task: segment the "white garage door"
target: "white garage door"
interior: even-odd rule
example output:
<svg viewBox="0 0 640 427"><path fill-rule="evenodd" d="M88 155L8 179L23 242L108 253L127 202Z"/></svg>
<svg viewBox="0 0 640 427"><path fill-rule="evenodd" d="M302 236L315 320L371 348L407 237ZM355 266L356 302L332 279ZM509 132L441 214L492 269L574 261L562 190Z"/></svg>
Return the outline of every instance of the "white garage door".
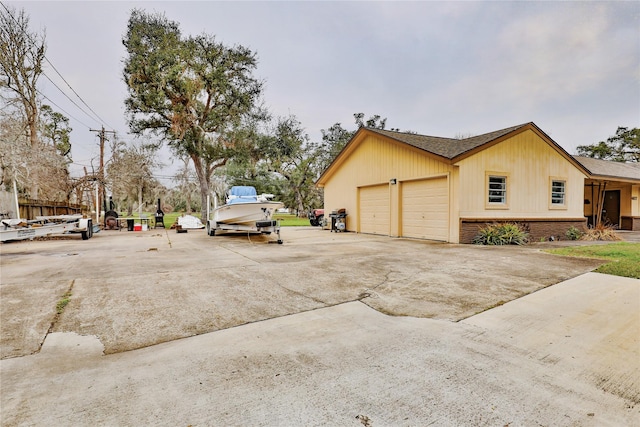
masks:
<svg viewBox="0 0 640 427"><path fill-rule="evenodd" d="M448 241L449 233L449 205L448 182L446 177L425 180L402 182L402 236L409 237L444 241Z"/></svg>
<svg viewBox="0 0 640 427"><path fill-rule="evenodd" d="M390 207L389 200L389 189L388 184L360 188L359 193L360 221L360 232L365 233L388 235L390 228L390 218L389 211Z"/></svg>

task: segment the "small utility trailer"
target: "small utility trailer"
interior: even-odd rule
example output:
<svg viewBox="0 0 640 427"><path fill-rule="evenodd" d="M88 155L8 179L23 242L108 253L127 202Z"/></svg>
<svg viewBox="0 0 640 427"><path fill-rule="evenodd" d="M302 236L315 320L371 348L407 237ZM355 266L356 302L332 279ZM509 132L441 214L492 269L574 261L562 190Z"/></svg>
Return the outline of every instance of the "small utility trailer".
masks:
<svg viewBox="0 0 640 427"><path fill-rule="evenodd" d="M249 233L257 233L269 235L273 232L277 234L277 243L282 244L283 242L280 236L280 226L278 220L264 220L241 224L229 224L212 220L208 220L206 226L208 236L215 236L217 231L243 231Z"/></svg>
<svg viewBox="0 0 640 427"><path fill-rule="evenodd" d="M22 240L68 233L80 233L82 240L87 240L93 236L93 227L92 220L81 215L60 215L58 216L38 216L35 220L13 219L3 219L0 223L0 242L15 240Z"/></svg>

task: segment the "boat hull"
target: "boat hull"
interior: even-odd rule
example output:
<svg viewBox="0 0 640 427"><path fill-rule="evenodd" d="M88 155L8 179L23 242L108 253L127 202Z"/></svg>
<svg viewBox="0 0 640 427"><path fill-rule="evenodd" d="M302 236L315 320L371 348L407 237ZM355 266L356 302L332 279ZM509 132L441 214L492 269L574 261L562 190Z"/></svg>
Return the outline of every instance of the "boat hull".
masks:
<svg viewBox="0 0 640 427"><path fill-rule="evenodd" d="M264 202L253 202L228 204L215 208L213 218L216 223L247 225L260 221L270 220L274 212L283 206L283 202L275 202L268 201Z"/></svg>

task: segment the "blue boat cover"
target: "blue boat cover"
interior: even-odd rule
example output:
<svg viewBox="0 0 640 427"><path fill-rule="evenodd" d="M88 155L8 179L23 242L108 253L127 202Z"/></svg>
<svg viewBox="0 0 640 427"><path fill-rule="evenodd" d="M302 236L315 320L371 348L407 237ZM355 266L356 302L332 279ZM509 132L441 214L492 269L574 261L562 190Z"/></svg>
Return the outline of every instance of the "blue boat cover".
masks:
<svg viewBox="0 0 640 427"><path fill-rule="evenodd" d="M257 193L255 188L251 186L233 186L229 192L230 196L237 196L228 200L228 204L240 203L255 202L257 201Z"/></svg>

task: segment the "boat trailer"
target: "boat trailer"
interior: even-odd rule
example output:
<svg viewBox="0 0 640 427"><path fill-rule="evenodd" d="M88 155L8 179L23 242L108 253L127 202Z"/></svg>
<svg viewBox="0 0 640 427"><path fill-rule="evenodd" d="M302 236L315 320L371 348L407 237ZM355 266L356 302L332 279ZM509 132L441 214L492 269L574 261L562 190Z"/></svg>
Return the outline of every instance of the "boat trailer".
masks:
<svg viewBox="0 0 640 427"><path fill-rule="evenodd" d="M280 225L278 220L268 220L256 221L249 224L229 224L221 222L216 222L212 220L208 220L206 226L208 236L215 236L216 231L244 231L248 233L258 233L268 235L273 232L277 234L277 239L276 243L282 244L283 242L280 236Z"/></svg>
<svg viewBox="0 0 640 427"><path fill-rule="evenodd" d="M60 215L58 216L38 216L35 220L13 219L5 219L1 220L0 231L0 242L15 240L19 240L32 239L36 237L45 237L68 233L80 233L83 240L87 240L92 237L94 231L93 228L92 219L83 217L83 215Z"/></svg>

